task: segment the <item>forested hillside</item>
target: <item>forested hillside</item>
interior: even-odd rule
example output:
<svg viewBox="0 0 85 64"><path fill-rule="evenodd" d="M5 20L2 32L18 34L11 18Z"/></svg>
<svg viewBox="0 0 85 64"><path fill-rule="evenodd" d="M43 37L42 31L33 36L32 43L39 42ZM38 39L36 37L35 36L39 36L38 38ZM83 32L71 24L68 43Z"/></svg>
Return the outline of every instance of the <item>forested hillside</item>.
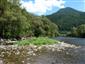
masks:
<svg viewBox="0 0 85 64"><path fill-rule="evenodd" d="M56 36L60 33L58 33L58 28L56 24L53 23L48 19L44 16L36 16L30 13L29 13L24 9L20 8L19 0L0 0L0 37L7 38L24 37L23 36L27 37L26 36L28 37L33 36L38 36L36 37L41 36L50 36L48 37L52 36L50 37Z"/></svg>
<svg viewBox="0 0 85 64"><path fill-rule="evenodd" d="M50 19L50 20L58 25L61 31L67 31L71 30L72 27L76 27L82 24L85 24L85 12L81 12L76 10L72 8L66 7L68 8L61 9L57 12L51 15L46 16Z"/></svg>

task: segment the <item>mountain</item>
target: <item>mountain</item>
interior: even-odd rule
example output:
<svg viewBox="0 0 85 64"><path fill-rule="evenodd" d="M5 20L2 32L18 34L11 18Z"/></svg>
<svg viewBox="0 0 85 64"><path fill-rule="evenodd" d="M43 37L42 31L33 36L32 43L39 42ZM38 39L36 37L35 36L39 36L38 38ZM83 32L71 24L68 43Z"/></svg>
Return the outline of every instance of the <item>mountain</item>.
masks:
<svg viewBox="0 0 85 64"><path fill-rule="evenodd" d="M53 14L47 16L50 20L58 25L61 31L68 31L73 27L80 26L78 25L85 24L85 12L81 12L69 7L66 8L60 9L59 11Z"/></svg>

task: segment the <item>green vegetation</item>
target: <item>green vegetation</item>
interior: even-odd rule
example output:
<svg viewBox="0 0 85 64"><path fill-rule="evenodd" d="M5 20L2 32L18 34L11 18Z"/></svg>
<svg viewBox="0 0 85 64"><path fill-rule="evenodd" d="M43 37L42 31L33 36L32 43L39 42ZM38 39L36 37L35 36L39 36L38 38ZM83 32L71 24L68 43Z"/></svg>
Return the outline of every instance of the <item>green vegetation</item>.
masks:
<svg viewBox="0 0 85 64"><path fill-rule="evenodd" d="M85 38L85 24L81 24L83 25L79 25L79 26L75 28L75 27L72 29L70 34L68 35L73 36Z"/></svg>
<svg viewBox="0 0 85 64"><path fill-rule="evenodd" d="M57 25L53 23L48 19L44 16L36 16L30 13L29 13L24 9L20 8L19 0L0 0L0 37L5 38L20 38L24 37L37 36L35 37L43 36L54 37L59 35L58 29Z"/></svg>
<svg viewBox="0 0 85 64"><path fill-rule="evenodd" d="M58 12L48 16L47 17L43 16L37 16L32 14L28 12L23 8L23 10L20 6L20 0L0 0L0 38L5 38L9 39L13 38L20 39L24 37L26 38L29 37L55 37L60 35L62 36L66 36L66 32L67 33L71 36L81 37L85 37L85 26L83 25L83 27L81 24L84 24L85 24L85 12L83 12L77 11L71 8L67 8L69 7L59 10ZM68 32L71 31L70 33ZM79 25L80 25L81 25L80 27ZM61 33L63 34L60 34Z"/></svg>
<svg viewBox="0 0 85 64"><path fill-rule="evenodd" d="M78 35L77 28L75 27L73 27L69 33L66 35L74 37L78 37Z"/></svg>
<svg viewBox="0 0 85 64"><path fill-rule="evenodd" d="M85 24L85 12L81 12L71 8L67 7L68 8L61 9L57 12L51 15L46 16L53 22L56 23L59 27L60 31L66 31L64 32L69 31L70 31L72 27L76 27L82 24Z"/></svg>
<svg viewBox="0 0 85 64"><path fill-rule="evenodd" d="M83 37L85 38L85 24L83 24L77 27L78 36Z"/></svg>
<svg viewBox="0 0 85 64"><path fill-rule="evenodd" d="M59 41L52 39L51 39L47 37L37 37L39 38L34 37L29 39L23 40L16 42L17 45L31 45L29 44L38 45L44 45L49 44L47 45L51 44L53 44L57 43L55 44L59 43Z"/></svg>

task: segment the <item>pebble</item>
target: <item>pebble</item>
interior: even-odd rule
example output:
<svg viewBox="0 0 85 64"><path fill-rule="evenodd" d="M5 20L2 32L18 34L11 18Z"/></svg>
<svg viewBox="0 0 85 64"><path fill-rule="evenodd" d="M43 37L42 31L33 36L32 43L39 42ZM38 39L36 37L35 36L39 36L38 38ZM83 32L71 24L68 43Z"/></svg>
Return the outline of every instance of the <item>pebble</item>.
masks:
<svg viewBox="0 0 85 64"><path fill-rule="evenodd" d="M34 46L36 45L21 46L14 45L6 46L2 45L4 46L0 46L0 49L5 51L1 52L0 51L0 56L3 57L4 57L4 53L7 53L9 56L10 57L12 53L15 53L15 55L18 55L22 53L22 57L23 56L25 55L25 51L26 52L28 56L37 56L37 54L36 52L40 51L39 52L43 49L50 50L53 52L56 51L61 51L68 47L73 48L79 48L77 46L68 44L63 42L62 43L50 45ZM3 61L0 60L0 64L3 64ZM28 62L30 59L31 58L27 58ZM22 63L25 63L25 61L22 61ZM68 52L65 54L70 54ZM39 55L41 54L38 54L38 56ZM26 63L29 64L31 63ZM12 64L12 63L11 62L11 64Z"/></svg>

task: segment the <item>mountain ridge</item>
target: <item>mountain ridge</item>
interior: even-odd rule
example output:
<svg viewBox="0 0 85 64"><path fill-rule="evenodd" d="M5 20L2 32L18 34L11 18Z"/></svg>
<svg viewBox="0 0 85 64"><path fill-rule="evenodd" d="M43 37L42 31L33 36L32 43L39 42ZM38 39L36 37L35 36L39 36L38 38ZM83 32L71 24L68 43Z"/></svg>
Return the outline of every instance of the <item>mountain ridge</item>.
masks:
<svg viewBox="0 0 85 64"><path fill-rule="evenodd" d="M85 24L85 12L78 11L72 8L68 7L61 9L55 13L52 14L47 16L48 20L49 18L50 20L58 25L61 31L65 30L66 31L70 30L72 27L75 27L82 24ZM69 26L69 27L68 28L68 26Z"/></svg>

